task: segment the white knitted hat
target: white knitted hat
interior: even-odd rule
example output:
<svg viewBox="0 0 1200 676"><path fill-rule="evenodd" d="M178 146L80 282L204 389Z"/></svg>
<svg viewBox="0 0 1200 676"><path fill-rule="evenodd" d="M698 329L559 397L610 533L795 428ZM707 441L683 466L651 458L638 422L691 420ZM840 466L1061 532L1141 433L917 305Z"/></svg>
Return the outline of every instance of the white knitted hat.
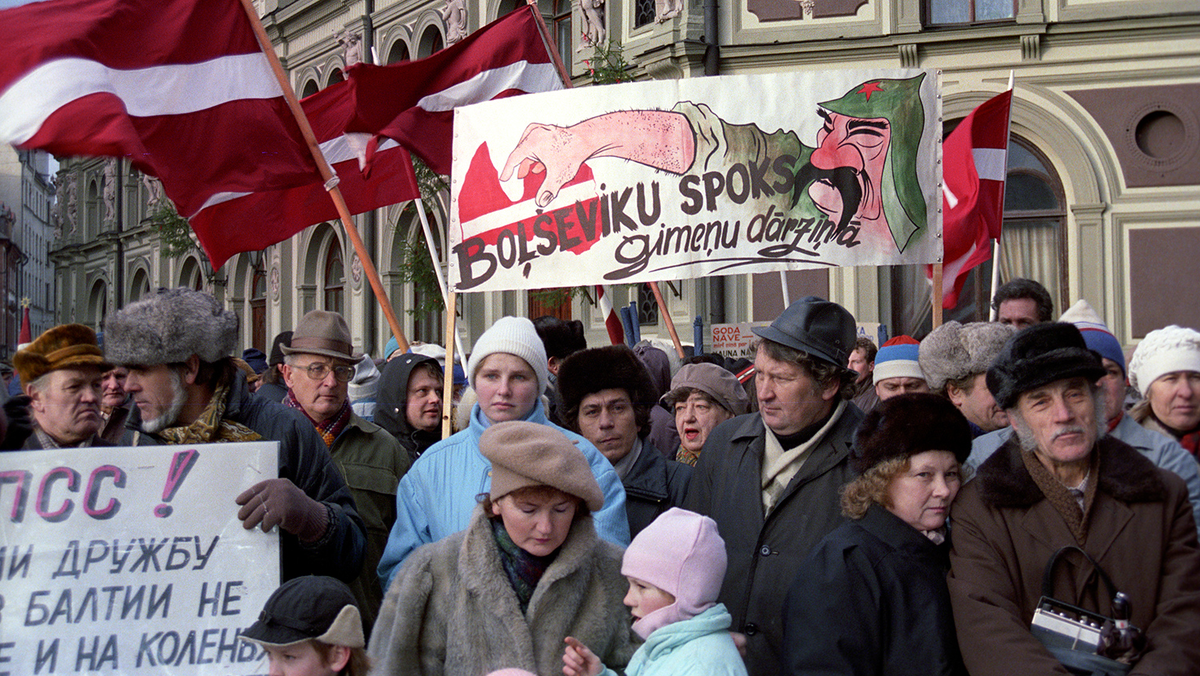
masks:
<svg viewBox="0 0 1200 676"><path fill-rule="evenodd" d="M548 368L545 348L534 327L532 321L526 318L508 316L500 319L478 338L467 364L467 371L471 387L478 389L474 380L476 372L487 356L497 353L507 353L521 358L533 369L537 378L539 396L545 391L548 381Z"/></svg>
<svg viewBox="0 0 1200 676"><path fill-rule="evenodd" d="M1151 331L1139 344L1134 352L1129 364L1129 381L1144 396L1148 396L1148 390L1151 384L1162 375L1178 371L1187 371L1200 372L1200 332L1173 324L1164 328Z"/></svg>

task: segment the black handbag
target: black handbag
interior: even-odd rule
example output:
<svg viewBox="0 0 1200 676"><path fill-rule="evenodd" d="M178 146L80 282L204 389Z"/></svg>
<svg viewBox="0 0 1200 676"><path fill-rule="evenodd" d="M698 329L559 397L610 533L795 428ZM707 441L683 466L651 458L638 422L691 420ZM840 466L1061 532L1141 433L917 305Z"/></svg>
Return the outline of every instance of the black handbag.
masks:
<svg viewBox="0 0 1200 676"><path fill-rule="evenodd" d="M1136 657L1144 646L1145 638L1138 629L1128 623L1129 599L1117 590L1111 579L1094 558L1077 546L1070 545L1057 550L1047 564L1043 576L1042 594L1031 624L1031 632L1067 670L1080 676L1124 676L1128 674ZM1053 598L1053 578L1055 567L1064 554L1072 550L1078 552L1092 564L1113 598L1113 618L1079 608ZM1104 653L1131 654L1135 657L1126 663L1113 658Z"/></svg>

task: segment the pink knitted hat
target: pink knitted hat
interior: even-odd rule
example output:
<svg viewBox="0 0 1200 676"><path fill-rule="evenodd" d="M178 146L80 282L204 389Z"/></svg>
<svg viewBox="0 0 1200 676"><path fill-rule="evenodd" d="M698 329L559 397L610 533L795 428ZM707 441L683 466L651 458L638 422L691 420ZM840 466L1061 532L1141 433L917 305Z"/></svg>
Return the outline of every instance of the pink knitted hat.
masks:
<svg viewBox="0 0 1200 676"><path fill-rule="evenodd" d="M622 574L650 584L675 596L675 603L650 613L633 624L633 630L645 639L658 628L699 615L715 604L726 572L727 560L725 544L718 532L716 522L710 518L679 508L672 508L661 515L635 537L623 556Z"/></svg>

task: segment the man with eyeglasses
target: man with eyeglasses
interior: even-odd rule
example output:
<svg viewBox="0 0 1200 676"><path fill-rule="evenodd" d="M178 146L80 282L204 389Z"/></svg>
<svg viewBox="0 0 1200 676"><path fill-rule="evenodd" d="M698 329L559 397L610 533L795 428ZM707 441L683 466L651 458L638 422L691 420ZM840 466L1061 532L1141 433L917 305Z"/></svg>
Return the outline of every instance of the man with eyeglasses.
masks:
<svg viewBox="0 0 1200 676"><path fill-rule="evenodd" d="M388 431L354 413L348 400L348 384L355 374L355 365L364 355L354 353L349 329L344 317L334 312L315 310L303 316L294 331L290 346L282 347L284 362L281 371L289 390L283 400L284 405L301 411L322 437L346 480L366 527L366 545L362 574L350 585L358 602L365 630L369 634L383 597L383 589L375 572L396 516L396 486L411 464L408 453Z"/></svg>
<svg viewBox="0 0 1200 676"><path fill-rule="evenodd" d="M131 445L180 444L262 441L279 441L278 478L261 481L235 498L244 528L281 529L281 573L284 580L304 575L329 575L349 582L360 574L365 543L363 524L347 486L320 437L300 413L250 394L245 378L232 359L238 340L238 317L209 294L184 288L164 290L131 304L109 317L105 326L105 360L128 369L125 387L141 412L141 423Z"/></svg>

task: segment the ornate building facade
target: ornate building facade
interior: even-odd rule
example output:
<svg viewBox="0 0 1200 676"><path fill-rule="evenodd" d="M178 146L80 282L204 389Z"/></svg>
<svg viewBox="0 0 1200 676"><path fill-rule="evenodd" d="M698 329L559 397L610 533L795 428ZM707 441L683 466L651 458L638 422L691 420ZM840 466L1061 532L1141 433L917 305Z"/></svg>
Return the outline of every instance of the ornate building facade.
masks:
<svg viewBox="0 0 1200 676"><path fill-rule="evenodd" d="M922 67L943 70L943 125L948 130L977 105L1015 83L1001 277L1032 276L1050 288L1058 311L1085 297L1127 346L1167 322L1200 327L1200 286L1183 282L1200 249L1200 6L1179 0L1133 3L1104 0L694 0L538 0L577 85L588 81L589 40L618 42L640 79L843 68ZM165 257L147 220L155 186L118 161L64 160L59 177L62 232L54 247L58 320L99 324L107 313L157 287L185 285L211 289L243 317L243 345L263 347L311 308L338 310L348 318L357 347L378 356L390 332L340 224L320 224L264 252L238 256L214 273L199 255ZM380 64L426 56L516 7L513 0L256 0L261 16L298 93L305 96L342 79L347 63L369 58ZM791 271L786 278L791 299L813 293L840 301L863 322L883 322L892 332L921 336L930 327L928 289L923 270L912 267ZM669 315L686 341L695 316L707 323L770 320L785 304L778 274L662 281ZM422 241L415 210L400 204L355 218L409 340L443 341L442 317L405 312L421 304L420 292L402 282L398 261L406 243ZM467 346L500 315L545 313L540 297L521 292L460 295L459 324ZM617 287L613 304L638 303L643 335L666 336L665 320L637 287ZM975 319L985 313L991 264L981 267L951 318ZM594 342L604 342L604 324L586 296L578 296L559 311L584 321ZM430 210L437 239L445 232L444 207ZM786 97L788 92L762 92L763 96ZM436 245L445 268L445 245Z"/></svg>

